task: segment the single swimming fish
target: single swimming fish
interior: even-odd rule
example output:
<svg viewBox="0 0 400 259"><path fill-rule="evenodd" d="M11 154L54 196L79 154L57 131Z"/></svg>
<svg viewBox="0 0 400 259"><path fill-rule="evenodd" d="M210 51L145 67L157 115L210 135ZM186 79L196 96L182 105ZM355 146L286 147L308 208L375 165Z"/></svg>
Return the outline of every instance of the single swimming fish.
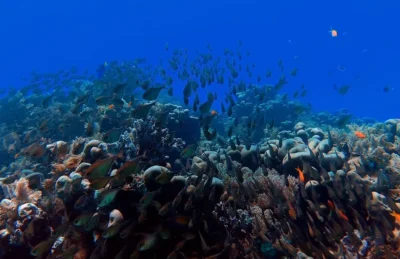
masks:
<svg viewBox="0 0 400 259"><path fill-rule="evenodd" d="M345 220L348 221L349 220L347 216L344 214L342 210L338 210L337 213L340 218Z"/></svg>
<svg viewBox="0 0 400 259"><path fill-rule="evenodd" d="M330 33L332 37L337 37L338 35L338 34L337 30L333 29L332 28L331 26L331 30L328 32Z"/></svg>
<svg viewBox="0 0 400 259"><path fill-rule="evenodd" d="M140 246L139 244L139 251L145 251L151 249L156 243L158 239L158 234L156 233L152 233L154 234L146 234L144 235L144 239L142 241Z"/></svg>
<svg viewBox="0 0 400 259"><path fill-rule="evenodd" d="M359 131L355 131L355 136L361 139L365 139L366 137L367 136L363 133Z"/></svg>
<svg viewBox="0 0 400 259"><path fill-rule="evenodd" d="M289 207L289 211L288 212L290 217L294 220L297 218L296 212L293 206L290 202L291 201L287 201L288 207Z"/></svg>
<svg viewBox="0 0 400 259"><path fill-rule="evenodd" d="M394 217L395 217L395 221L399 224L400 224L400 214L399 214L395 212L390 212L390 215Z"/></svg>
<svg viewBox="0 0 400 259"><path fill-rule="evenodd" d="M335 205L333 204L334 203L329 200L327 202L327 203L330 210L333 210L335 207Z"/></svg>
<svg viewBox="0 0 400 259"><path fill-rule="evenodd" d="M298 171L299 176L299 180L303 183L305 182L305 179L304 174L300 168L298 166L296 169L297 173Z"/></svg>

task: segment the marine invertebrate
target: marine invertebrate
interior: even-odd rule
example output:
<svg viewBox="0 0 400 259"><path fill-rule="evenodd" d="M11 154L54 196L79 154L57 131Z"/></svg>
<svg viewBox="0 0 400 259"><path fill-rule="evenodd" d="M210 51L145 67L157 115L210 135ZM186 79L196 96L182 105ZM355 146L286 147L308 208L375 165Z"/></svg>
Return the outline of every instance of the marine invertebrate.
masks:
<svg viewBox="0 0 400 259"><path fill-rule="evenodd" d="M78 167L78 166L83 159L83 157L79 155L73 155L69 157L64 161L65 166L69 169L73 169L72 170Z"/></svg>
<svg viewBox="0 0 400 259"><path fill-rule="evenodd" d="M64 173L67 168L72 169L71 166L70 162L67 162L67 164L62 164L56 163L52 165L53 170L52 171L53 174L57 176L60 175L64 174Z"/></svg>
<svg viewBox="0 0 400 259"><path fill-rule="evenodd" d="M17 201L22 202L29 202L29 193L28 182L26 179L22 178L16 183L15 194Z"/></svg>

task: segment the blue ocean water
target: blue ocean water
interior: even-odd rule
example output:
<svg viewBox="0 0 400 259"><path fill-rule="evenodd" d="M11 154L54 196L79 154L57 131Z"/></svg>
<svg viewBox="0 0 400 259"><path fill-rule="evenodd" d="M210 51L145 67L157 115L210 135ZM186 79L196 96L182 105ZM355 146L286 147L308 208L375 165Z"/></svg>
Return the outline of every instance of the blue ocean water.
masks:
<svg viewBox="0 0 400 259"><path fill-rule="evenodd" d="M400 89L398 82L400 53L396 19L400 7L400 3L390 0L384 2L355 0L351 1L263 1L259 0L181 1L114 1L94 0L78 1L21 0L19 1L0 1L0 58L0 75L2 88L22 85L21 77L29 75L32 69L42 74L76 66L80 69L90 69L93 73L100 63L111 60L120 60L146 57L149 63L158 64L160 59L167 59L169 54L165 52L164 46L167 41L170 49L183 48L194 54L196 49L205 50L207 45L211 43L213 54L222 56L225 48L237 49L239 39L243 42L243 50L252 52L247 61L256 65L253 75L264 74L267 69L271 69L274 75L278 77L277 61L282 60L287 73L295 67L299 71L297 77L291 79L282 91L292 94L303 83L308 90L308 94L302 101L311 103L316 111L334 111L346 109L356 116L372 117L381 120L398 116L397 105ZM334 84L351 86L347 95L343 96L334 91ZM333 39L328 31L332 28L338 30L339 36ZM222 96L226 89L217 86L213 90ZM389 93L382 91L386 84L390 89ZM346 71L339 71L338 66L344 67Z"/></svg>

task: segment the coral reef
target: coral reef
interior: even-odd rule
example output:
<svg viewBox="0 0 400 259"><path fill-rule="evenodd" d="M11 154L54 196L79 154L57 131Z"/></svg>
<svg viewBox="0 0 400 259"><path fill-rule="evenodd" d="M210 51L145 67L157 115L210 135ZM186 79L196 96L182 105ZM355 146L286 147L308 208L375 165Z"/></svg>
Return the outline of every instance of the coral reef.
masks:
<svg viewBox="0 0 400 259"><path fill-rule="evenodd" d="M168 63L179 79L185 82L183 89L183 102L166 103L160 101L173 99L172 78L165 69L149 69L142 65L143 60L112 62L99 68L99 78L60 72L61 76L47 77L34 74L30 86L9 94L0 103L7 103L7 107L0 106L0 131L2 138L0 181L0 257L5 258L278 258L400 258L400 119L391 119L382 123L366 118L354 118L345 109L336 113L312 113L310 107L279 92L287 82L283 74L276 85L245 83L238 75L230 50L226 50L226 61L213 60L209 54L200 55L190 64L184 50L178 50ZM198 90L214 83L224 85L225 73L229 73L229 92L222 97L209 91L205 100L200 101ZM19 115L13 119L7 113L11 105ZM221 111L212 109L218 99ZM42 87L56 90L43 93ZM64 88L54 88L59 82ZM217 67L226 65L226 71ZM168 96L159 93L165 89Z"/></svg>

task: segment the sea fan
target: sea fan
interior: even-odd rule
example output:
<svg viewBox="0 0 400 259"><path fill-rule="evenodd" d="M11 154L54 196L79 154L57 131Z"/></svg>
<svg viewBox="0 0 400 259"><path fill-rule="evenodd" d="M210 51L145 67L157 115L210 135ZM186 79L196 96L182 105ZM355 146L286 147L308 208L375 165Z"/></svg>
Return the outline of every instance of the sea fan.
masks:
<svg viewBox="0 0 400 259"><path fill-rule="evenodd" d="M25 202L29 202L29 194L28 181L24 178L20 178L16 185L15 194L17 201L22 203Z"/></svg>

